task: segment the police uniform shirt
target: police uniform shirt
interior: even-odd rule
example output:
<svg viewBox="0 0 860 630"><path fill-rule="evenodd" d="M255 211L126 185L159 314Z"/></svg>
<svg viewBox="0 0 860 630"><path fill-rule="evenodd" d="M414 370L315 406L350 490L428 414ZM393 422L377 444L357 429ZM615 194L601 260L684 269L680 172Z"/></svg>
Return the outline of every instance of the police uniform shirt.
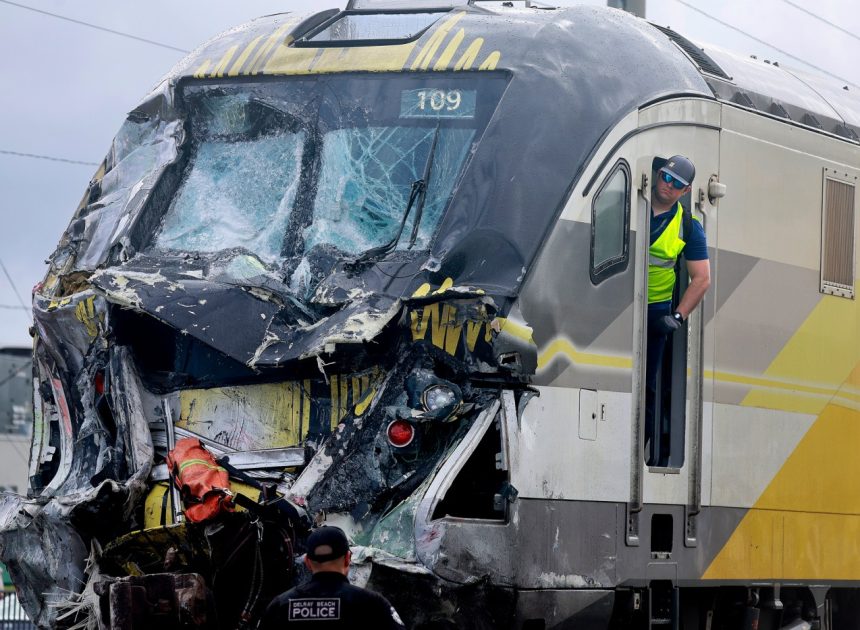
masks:
<svg viewBox="0 0 860 630"><path fill-rule="evenodd" d="M296 587L276 597L268 607L262 619L259 630L276 630L284 627L317 628L324 630L342 628L373 628L399 630L405 627L396 611L386 599L379 594L351 585L344 575L334 572L318 572L306 583Z"/></svg>

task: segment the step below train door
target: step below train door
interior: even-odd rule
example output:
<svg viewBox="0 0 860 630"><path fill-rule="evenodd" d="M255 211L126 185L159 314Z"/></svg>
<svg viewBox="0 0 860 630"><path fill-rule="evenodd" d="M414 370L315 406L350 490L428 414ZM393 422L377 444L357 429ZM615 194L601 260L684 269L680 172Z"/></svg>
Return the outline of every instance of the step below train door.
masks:
<svg viewBox="0 0 860 630"><path fill-rule="evenodd" d="M708 500L710 461L709 442L712 405L704 403L712 384L705 381L712 376L714 345L710 323L713 318L717 269L715 257L718 200L708 193L719 195L719 168L720 110L717 103L702 99L674 99L640 109L636 146L638 155L633 176L637 208L634 313L633 391L632 420L630 495L626 523L627 546L649 546L651 555L677 562L680 549L697 545L696 519L702 507ZM697 171L689 192L679 200L704 229L708 242L711 288L680 329L668 336L662 360L656 367L656 391L650 403L654 421L646 422L646 365L648 353L648 283L651 205L658 173L667 158L679 154L691 159ZM671 311L675 309L689 281L688 266L682 257L675 268L676 279Z"/></svg>

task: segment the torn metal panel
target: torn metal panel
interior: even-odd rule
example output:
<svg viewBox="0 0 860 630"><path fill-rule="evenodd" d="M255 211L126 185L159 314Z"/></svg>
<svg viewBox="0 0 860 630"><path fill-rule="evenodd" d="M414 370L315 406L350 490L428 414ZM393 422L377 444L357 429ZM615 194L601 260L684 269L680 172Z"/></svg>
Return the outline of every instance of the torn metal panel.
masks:
<svg viewBox="0 0 860 630"><path fill-rule="evenodd" d="M52 607L71 593L76 593L84 582L83 566L88 553L85 545L77 531L68 520L60 518L56 510L40 502L23 500L16 495L0 495L0 552L17 588L20 601L33 621L41 627L51 626L55 615Z"/></svg>
<svg viewBox="0 0 860 630"><path fill-rule="evenodd" d="M477 447L490 425L494 420L499 408L499 401L495 401L482 411L464 438L447 458L444 465L434 478L433 484L429 487L416 511L415 522L415 543L417 556L425 566L433 567L435 572L446 579L463 584L473 583L479 576L471 572L466 573L446 566L440 547L444 534L442 530L446 527L445 523L433 518L436 506L451 486L456 476Z"/></svg>
<svg viewBox="0 0 860 630"><path fill-rule="evenodd" d="M134 227L144 206L165 170L178 159L180 146L184 140L184 129L171 104L173 95L166 89L163 93L155 94L143 105L131 113L115 139L102 167L98 171L66 233L51 258L53 273L49 276L57 279L59 286L59 274L74 271L92 271L112 255L118 260L132 255L126 235ZM48 290L64 287L48 286Z"/></svg>
<svg viewBox="0 0 860 630"><path fill-rule="evenodd" d="M349 304L327 317L312 320L306 309L295 304L286 288L282 289L284 298L267 288L249 284L243 287L202 278L189 277L190 271L180 266L170 280L160 263L153 261L147 267L152 271L141 271L126 267L102 271L92 277L93 285L103 290L108 299L121 306L133 307L253 368L272 367L288 361L315 356L327 351L335 344L359 344L377 336L385 325L398 314L399 302L380 296L368 295L364 301ZM235 321L243 322L241 329L236 330Z"/></svg>

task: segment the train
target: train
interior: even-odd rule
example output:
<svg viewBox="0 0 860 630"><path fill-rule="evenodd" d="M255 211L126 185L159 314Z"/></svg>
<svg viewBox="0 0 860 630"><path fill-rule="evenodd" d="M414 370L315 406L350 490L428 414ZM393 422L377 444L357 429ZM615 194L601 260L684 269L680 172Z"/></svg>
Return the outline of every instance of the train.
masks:
<svg viewBox="0 0 860 630"><path fill-rule="evenodd" d="M705 45L616 9L465 0L350 0L346 9L266 16L229 30L191 52L128 114L33 292L34 424L27 495L0 496L0 553L34 622L44 628L253 628L271 598L303 578L300 559L309 530L324 522L342 527L352 542L351 580L386 595L410 628L754 629L860 627L860 456L860 313L857 302L857 181L860 174L860 102L852 85ZM660 370L659 420L647 435L644 419L649 216L658 166L675 153L690 157L698 172L682 204L701 222L708 239L712 284L702 304L674 335ZM203 498L181 487L169 457L190 438L228 480L211 515L192 519Z"/></svg>

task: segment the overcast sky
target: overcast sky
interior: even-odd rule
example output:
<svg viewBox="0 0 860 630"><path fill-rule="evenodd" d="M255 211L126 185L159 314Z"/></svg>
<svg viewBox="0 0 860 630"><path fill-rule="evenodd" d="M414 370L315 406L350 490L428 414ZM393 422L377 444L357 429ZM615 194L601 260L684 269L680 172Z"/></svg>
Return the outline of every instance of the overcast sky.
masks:
<svg viewBox="0 0 860 630"><path fill-rule="evenodd" d="M92 163L100 162L127 113L182 56L181 52L94 29L14 5L22 5L188 50L226 28L257 16L286 11L306 12L345 5L345 1L295 0L148 0L144 2L123 0L0 0L0 68L3 78L0 103L0 259L17 289L17 296L5 272L0 268L0 346L29 345L29 313L20 307L19 299L29 306L31 288L45 275L44 259L53 251L96 167L10 155L2 152L28 153ZM860 86L860 11L856 0L821 0L813 4L793 0L648 0L648 19L682 33L689 38L811 71L791 55ZM800 10L802 6L850 33L843 32ZM569 5L577 3L569 0L553 4ZM754 36L744 35L719 21ZM606 4L597 0L587 4Z"/></svg>

